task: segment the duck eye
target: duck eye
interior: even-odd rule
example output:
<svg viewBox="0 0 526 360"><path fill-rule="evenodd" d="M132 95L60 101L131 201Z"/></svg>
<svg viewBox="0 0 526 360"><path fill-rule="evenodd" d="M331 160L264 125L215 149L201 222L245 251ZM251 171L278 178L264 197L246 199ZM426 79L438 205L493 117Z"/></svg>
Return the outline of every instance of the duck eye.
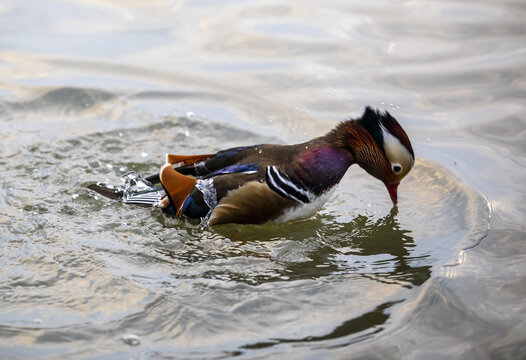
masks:
<svg viewBox="0 0 526 360"><path fill-rule="evenodd" d="M395 173L397 174L401 172L402 168L403 167L399 164L392 164L392 168Z"/></svg>

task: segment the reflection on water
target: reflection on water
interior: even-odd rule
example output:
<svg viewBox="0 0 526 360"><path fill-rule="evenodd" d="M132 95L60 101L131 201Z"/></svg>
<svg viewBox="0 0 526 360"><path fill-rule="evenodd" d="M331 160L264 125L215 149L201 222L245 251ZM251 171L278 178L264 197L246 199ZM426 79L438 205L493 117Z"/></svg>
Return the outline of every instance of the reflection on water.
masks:
<svg viewBox="0 0 526 360"><path fill-rule="evenodd" d="M241 348L247 349L260 349L280 344L293 343L301 343L318 342L337 339L344 337L348 337L354 334L364 332L360 336L339 345L340 346L345 346L356 342L365 340L372 335L376 334L384 329L378 326L383 324L390 318L386 311L398 302L389 302L380 305L371 311L364 314L356 318L351 319L344 322L335 328L328 334L319 336L310 336L299 339L272 339L272 341L246 345Z"/></svg>
<svg viewBox="0 0 526 360"><path fill-rule="evenodd" d="M0 357L19 358L49 357L166 358L268 357L299 358L473 358L486 357L519 358L524 351L524 241L525 90L524 7L517 2L395 2L332 1L325 3L267 0L256 2L222 1L101 2L94 0L49 3L7 1L0 2L0 252ZM294 143L322 134L343 118L359 115L366 104L391 111L409 133L417 155L416 166L400 186L400 206L393 209L383 186L353 165L326 206L311 219L288 224L252 226L227 225L201 229L195 221L166 218L158 209L138 208L103 198L86 187L97 180L117 184L123 172L157 173L165 152L200 153L255 143ZM136 347L122 339L138 339Z"/></svg>
<svg viewBox="0 0 526 360"><path fill-rule="evenodd" d="M418 260L426 259L429 255L413 256L410 249L416 246L408 230L401 229L396 217L398 211L395 206L386 217L375 220L361 214L350 222L338 225L331 216L318 217L296 223L278 226L253 226L241 230L236 226L229 225L215 228L213 232L233 241L226 249L220 248L215 251L202 251L198 246L184 250L156 249L159 253L181 262L198 263L239 257L260 258L274 263L276 268L274 273L257 275L253 277L243 270L238 273L234 271L208 271L197 276L207 278L229 280L255 285L271 281L313 279L344 273L361 274L366 278L382 282L400 284L404 286L419 285L429 278L431 273L431 265L419 266ZM292 261L284 257L249 249L254 242L285 242L291 239L299 239L287 251L296 251L307 244L299 258L296 253ZM287 237L283 237L285 225ZM218 242L222 240L213 235Z"/></svg>
<svg viewBox="0 0 526 360"><path fill-rule="evenodd" d="M360 265L357 270L361 271L373 270L371 277L379 281L402 283L406 282L415 285L419 285L429 278L431 273L431 265L422 265L417 261L428 258L428 254L417 256L412 255L411 248L417 247L409 230L403 230L397 220L398 208L394 207L388 215L383 218L373 221L362 215L358 215L353 221L343 224L335 235L339 249L339 253L336 257L337 262L347 263L341 266L345 268L361 262L354 256L366 256L368 260L375 259L369 266ZM342 234L349 234L349 240L347 244L342 241ZM381 255L391 255L386 257ZM361 270L362 266L366 269Z"/></svg>

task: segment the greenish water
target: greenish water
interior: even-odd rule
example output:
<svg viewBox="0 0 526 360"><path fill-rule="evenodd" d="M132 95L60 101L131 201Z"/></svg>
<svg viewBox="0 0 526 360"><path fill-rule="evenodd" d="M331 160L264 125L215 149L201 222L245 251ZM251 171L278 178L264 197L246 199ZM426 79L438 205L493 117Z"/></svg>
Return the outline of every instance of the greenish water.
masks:
<svg viewBox="0 0 526 360"><path fill-rule="evenodd" d="M526 355L526 231L525 222L526 110L526 9L520 2L418 2L306 1L173 1L5 1L0 4L0 300L0 358L238 358L519 359ZM401 184L398 208L393 208L383 185L353 166L325 207L313 218L289 224L252 226L226 225L201 229L195 221L166 218L160 211L130 206L102 198L86 187L99 180L117 183L124 172L154 173L164 161L164 153L206 153L229 147L259 143L296 143L324 133L342 119L359 115L367 104L392 112L409 132L417 157L415 168Z"/></svg>

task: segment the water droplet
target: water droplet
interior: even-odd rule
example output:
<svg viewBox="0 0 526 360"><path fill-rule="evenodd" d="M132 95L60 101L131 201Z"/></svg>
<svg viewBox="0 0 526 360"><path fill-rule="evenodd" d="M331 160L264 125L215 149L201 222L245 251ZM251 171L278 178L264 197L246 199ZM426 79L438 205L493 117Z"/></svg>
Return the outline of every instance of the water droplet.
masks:
<svg viewBox="0 0 526 360"><path fill-rule="evenodd" d="M140 344L140 339L137 335L133 334L126 334L122 336L121 339L126 344L135 346Z"/></svg>
<svg viewBox="0 0 526 360"><path fill-rule="evenodd" d="M308 146L305 146L305 149L308 149Z"/></svg>
<svg viewBox="0 0 526 360"><path fill-rule="evenodd" d="M107 168L111 170L113 167L111 164L107 164L106 167Z"/></svg>
<svg viewBox="0 0 526 360"><path fill-rule="evenodd" d="M121 167L120 166L119 171L124 172L126 169L123 167Z"/></svg>
<svg viewBox="0 0 526 360"><path fill-rule="evenodd" d="M260 150L259 148L258 153L261 154L262 152L261 148Z"/></svg>
<svg viewBox="0 0 526 360"><path fill-rule="evenodd" d="M99 200L99 197L95 195L94 198L95 200Z"/></svg>
<svg viewBox="0 0 526 360"><path fill-rule="evenodd" d="M72 194L71 198L72 196L72 199L77 199L79 196L79 194L75 194L77 193L73 194Z"/></svg>
<svg viewBox="0 0 526 360"><path fill-rule="evenodd" d="M141 155L141 157L146 158L148 155L148 153L146 152L142 152Z"/></svg>

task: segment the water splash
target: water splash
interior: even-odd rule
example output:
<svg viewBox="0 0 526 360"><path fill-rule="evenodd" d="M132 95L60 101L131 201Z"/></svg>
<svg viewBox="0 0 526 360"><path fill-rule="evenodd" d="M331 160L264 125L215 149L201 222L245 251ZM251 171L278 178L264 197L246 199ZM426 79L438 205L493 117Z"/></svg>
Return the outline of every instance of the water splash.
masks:
<svg viewBox="0 0 526 360"><path fill-rule="evenodd" d="M99 182L96 184L88 187L91 189L106 197L114 199L119 199L123 202L129 204L134 204L148 206L159 206L160 201L166 194L163 188L157 187L136 172L128 172L122 176L123 185L116 185L104 182Z"/></svg>
<svg viewBox="0 0 526 360"><path fill-rule="evenodd" d="M140 345L141 342L139 337L137 335L133 334L126 334L122 336L121 335L121 340L126 344L134 346Z"/></svg>
<svg viewBox="0 0 526 360"><path fill-rule="evenodd" d="M152 183L145 179L139 174L135 172L130 172L122 176L124 183L122 190L123 191L122 200L125 203L148 205L154 206L158 206L161 200L166 195L165 190L155 187Z"/></svg>

